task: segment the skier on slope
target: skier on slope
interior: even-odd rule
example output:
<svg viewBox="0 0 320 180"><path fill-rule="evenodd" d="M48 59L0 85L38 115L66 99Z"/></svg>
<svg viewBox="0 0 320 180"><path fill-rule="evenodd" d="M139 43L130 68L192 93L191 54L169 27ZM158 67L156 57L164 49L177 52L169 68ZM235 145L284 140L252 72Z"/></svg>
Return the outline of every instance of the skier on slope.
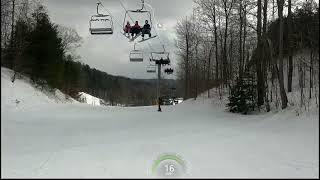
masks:
<svg viewBox="0 0 320 180"><path fill-rule="evenodd" d="M160 106L163 102L161 97L159 97L158 100L158 111L161 112L162 111Z"/></svg>

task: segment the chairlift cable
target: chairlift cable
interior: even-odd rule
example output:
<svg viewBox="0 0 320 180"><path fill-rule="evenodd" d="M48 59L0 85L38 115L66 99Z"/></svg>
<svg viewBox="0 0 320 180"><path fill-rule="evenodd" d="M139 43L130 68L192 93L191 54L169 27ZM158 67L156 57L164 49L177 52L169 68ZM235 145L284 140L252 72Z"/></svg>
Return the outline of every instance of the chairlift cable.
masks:
<svg viewBox="0 0 320 180"><path fill-rule="evenodd" d="M104 10L108 12L110 16L111 16L116 23L117 21L117 23L120 27L121 30L122 28L122 26L116 18L113 18L115 17L111 15L113 14L104 6L100 0L97 0L99 4L103 7ZM121 31L122 30L118 31L117 32L122 36L123 35Z"/></svg>
<svg viewBox="0 0 320 180"><path fill-rule="evenodd" d="M127 11L127 10L123 4L121 0L119 0L120 4L125 11ZM131 17L129 13L128 15L131 20L133 24L134 22L134 21L132 17Z"/></svg>
<svg viewBox="0 0 320 180"><path fill-rule="evenodd" d="M116 23L117 22L117 23L120 27L122 29L123 28L121 24L120 22L119 24L119 20L118 22L117 20L108 9L104 6L100 0L97 1L101 4L101 5L109 14L113 19Z"/></svg>
<svg viewBox="0 0 320 180"><path fill-rule="evenodd" d="M161 44L164 46L164 42L162 40L159 35L159 33L157 29L156 27L155 29L154 22L152 25L156 32L158 38ZM155 22L157 23L156 19L155 18L155 12L151 5L147 3L144 3L144 4L149 6L149 9L150 7L152 11L152 15Z"/></svg>
<svg viewBox="0 0 320 180"><path fill-rule="evenodd" d="M156 37L157 36L159 41L163 48L163 51L166 52L164 43L162 39L160 38L158 30L154 25L154 23L151 24L156 33ZM150 10L151 8L152 13L152 18L157 24L157 21L155 17L155 13L154 8L152 8L153 7L149 4L144 2L144 0L142 0L144 6L144 4L148 6L149 6ZM148 41L149 46L151 46L149 43ZM151 49L153 49L152 47Z"/></svg>
<svg viewBox="0 0 320 180"><path fill-rule="evenodd" d="M147 42L150 50L151 50L152 53L153 49L150 43L151 42Z"/></svg>

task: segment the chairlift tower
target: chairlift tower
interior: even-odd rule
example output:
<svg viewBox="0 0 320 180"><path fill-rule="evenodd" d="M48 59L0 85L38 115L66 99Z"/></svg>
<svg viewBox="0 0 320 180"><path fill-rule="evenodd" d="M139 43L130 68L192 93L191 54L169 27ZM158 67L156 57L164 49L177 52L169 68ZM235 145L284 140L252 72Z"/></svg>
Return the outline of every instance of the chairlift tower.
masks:
<svg viewBox="0 0 320 180"><path fill-rule="evenodd" d="M162 52L151 52L151 56L150 61L151 61L155 62L155 66L156 64L158 68L158 72L157 87L157 92L158 106L158 110L159 112L163 111L161 109L160 103L161 103L160 99L161 99L160 95L161 95L160 89L161 73L161 67L165 65L170 65L169 53L164 51ZM157 55L160 55L165 56L165 60L163 57L159 58L154 57Z"/></svg>

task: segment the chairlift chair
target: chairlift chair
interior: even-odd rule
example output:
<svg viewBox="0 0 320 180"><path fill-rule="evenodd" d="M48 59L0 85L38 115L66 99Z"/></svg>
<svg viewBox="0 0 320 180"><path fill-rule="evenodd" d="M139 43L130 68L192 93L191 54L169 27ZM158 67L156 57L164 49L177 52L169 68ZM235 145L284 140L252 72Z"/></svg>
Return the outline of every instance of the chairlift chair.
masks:
<svg viewBox="0 0 320 180"><path fill-rule="evenodd" d="M150 61L156 61L156 62L160 60L162 57L162 60L168 62L168 64L170 63L169 52L168 52L162 51L164 52L151 52L151 57ZM161 56L161 58L158 57L157 59L157 56Z"/></svg>
<svg viewBox="0 0 320 180"><path fill-rule="evenodd" d="M136 44L134 44L134 50L131 51L129 57L130 61L133 62L143 62L143 59L144 55L142 51L141 50L137 50L135 47Z"/></svg>
<svg viewBox="0 0 320 180"><path fill-rule="evenodd" d="M150 61L160 60L162 58L163 60L170 61L170 57L169 59L170 53L165 50L165 46L163 44L163 51L155 52L151 52L151 57ZM160 59L159 57L160 55L161 57ZM157 57L158 56L158 59Z"/></svg>
<svg viewBox="0 0 320 180"><path fill-rule="evenodd" d="M151 65L147 66L147 73L156 73L156 66L154 65Z"/></svg>
<svg viewBox="0 0 320 180"><path fill-rule="evenodd" d="M142 8L141 9L133 10L126 10L123 23L123 27L125 27L127 21L126 20L128 14L131 13L135 13L148 14L150 26L152 27L152 17L151 12L145 9L144 4L144 0L141 0L142 6Z"/></svg>
<svg viewBox="0 0 320 180"><path fill-rule="evenodd" d="M174 73L173 72L173 69L171 68L167 68L166 70L165 68L165 73L170 74Z"/></svg>
<svg viewBox="0 0 320 180"><path fill-rule="evenodd" d="M97 3L97 13L96 15L92 15L90 20L89 23L89 30L92 35L110 34L113 34L114 29L113 27L113 23L112 16L107 14L103 14L99 13L99 5L102 3Z"/></svg>
<svg viewBox="0 0 320 180"><path fill-rule="evenodd" d="M152 15L150 11L146 10L144 4L144 0L141 0L142 7L140 8L142 9L132 10L126 10L124 17L123 23L123 27L125 27L127 22L127 16L131 13L143 14L147 14L148 18L147 19L151 27L152 27ZM137 35L134 39L130 40L133 41L139 36ZM145 40L141 40L141 42L147 40L146 38ZM157 37L155 36L151 38ZM139 37L141 34L140 32L140 34Z"/></svg>

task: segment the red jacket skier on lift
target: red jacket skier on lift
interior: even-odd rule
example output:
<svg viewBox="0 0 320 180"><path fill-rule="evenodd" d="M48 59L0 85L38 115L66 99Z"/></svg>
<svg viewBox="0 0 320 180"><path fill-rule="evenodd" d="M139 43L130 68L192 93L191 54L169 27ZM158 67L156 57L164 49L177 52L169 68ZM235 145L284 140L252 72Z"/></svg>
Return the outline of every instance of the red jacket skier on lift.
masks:
<svg viewBox="0 0 320 180"><path fill-rule="evenodd" d="M129 35L131 31L131 27L132 28L129 21L127 21L127 23L125 27L124 28L124 32L128 34Z"/></svg>
<svg viewBox="0 0 320 180"><path fill-rule="evenodd" d="M141 28L139 24L138 25L138 21L136 21L134 26L131 27L131 34L133 38L135 33L137 35L141 32Z"/></svg>

